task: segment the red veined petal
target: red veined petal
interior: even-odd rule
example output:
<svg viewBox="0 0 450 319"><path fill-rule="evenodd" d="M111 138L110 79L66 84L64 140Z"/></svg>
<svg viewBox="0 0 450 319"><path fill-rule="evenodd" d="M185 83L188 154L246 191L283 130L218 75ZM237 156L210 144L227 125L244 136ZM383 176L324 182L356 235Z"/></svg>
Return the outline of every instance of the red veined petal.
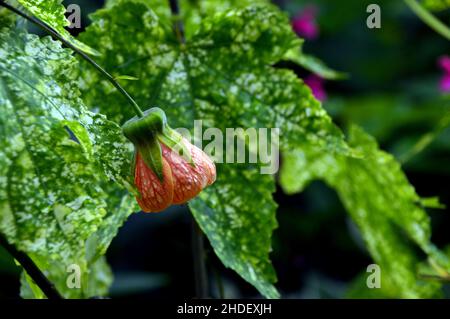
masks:
<svg viewBox="0 0 450 319"><path fill-rule="evenodd" d="M159 212L165 209L172 204L174 192L174 185L170 166L164 158L162 159L163 167L163 182L161 182L157 176L144 162L139 153L137 153L136 157L135 180L135 184L139 191L141 196L136 198L139 205L144 212Z"/></svg>
<svg viewBox="0 0 450 319"><path fill-rule="evenodd" d="M195 167L189 163L181 156L176 152L173 151L166 146L162 144L163 156L168 162L171 168L174 186L174 191L173 204L179 204L184 203L193 198L200 193L200 191L214 182L216 177L216 171L215 166L211 159L200 149L190 143L185 138L183 141L190 151L192 160L195 164Z"/></svg>

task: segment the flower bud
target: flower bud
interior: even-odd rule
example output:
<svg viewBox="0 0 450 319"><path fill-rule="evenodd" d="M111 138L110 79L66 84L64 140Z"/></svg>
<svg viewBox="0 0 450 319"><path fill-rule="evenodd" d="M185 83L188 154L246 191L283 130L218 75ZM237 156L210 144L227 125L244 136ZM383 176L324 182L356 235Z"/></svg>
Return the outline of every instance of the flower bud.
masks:
<svg viewBox="0 0 450 319"><path fill-rule="evenodd" d="M216 177L215 165L203 151L192 144L168 126L164 112L158 108L152 108L144 112L144 117L135 117L124 124L123 129L124 134L135 146L135 155L133 171L135 184L140 194L136 198L139 205L144 212L159 212L171 205L184 203L193 198L203 189L213 183Z"/></svg>

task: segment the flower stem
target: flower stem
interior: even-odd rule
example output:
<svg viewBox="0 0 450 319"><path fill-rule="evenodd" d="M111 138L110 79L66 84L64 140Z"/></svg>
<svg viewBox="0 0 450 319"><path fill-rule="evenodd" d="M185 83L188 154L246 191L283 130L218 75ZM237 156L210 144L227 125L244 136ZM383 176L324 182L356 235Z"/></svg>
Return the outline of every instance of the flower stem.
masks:
<svg viewBox="0 0 450 319"><path fill-rule="evenodd" d="M208 282L205 261L206 254L204 248L204 237L202 232L198 225L193 216L192 217L192 227L191 225L192 233L192 248L194 267L195 290L197 298L209 298L208 289Z"/></svg>
<svg viewBox="0 0 450 319"><path fill-rule="evenodd" d="M20 10L4 2L4 0L0 0L0 6L4 7L9 10L15 13L36 25L63 43L67 47L79 54L82 58L88 62L98 70L102 75L106 77L111 84L127 99L132 106L135 112L139 117L143 117L144 115L138 104L136 102L116 80L104 69L85 53L76 47L64 38L56 31L52 27L48 25L44 22L37 18L26 14Z"/></svg>
<svg viewBox="0 0 450 319"><path fill-rule="evenodd" d="M194 217L192 216L191 226L192 248L194 274L196 297L199 298L209 298L208 289L208 281L205 260L206 256L204 246L204 236ZM169 0L169 4L173 21L173 29L181 45L184 46L185 42L184 26L180 16L178 0Z"/></svg>
<svg viewBox="0 0 450 319"><path fill-rule="evenodd" d="M448 40L450 40L450 29L443 23L439 20L419 3L415 0L404 0L405 2L416 15L426 24L431 28L444 37Z"/></svg>
<svg viewBox="0 0 450 319"><path fill-rule="evenodd" d="M30 257L26 254L18 250L12 245L8 242L6 238L0 233L0 245L4 247L15 260L17 260L26 272L47 297L49 299L64 299L53 285L39 269Z"/></svg>

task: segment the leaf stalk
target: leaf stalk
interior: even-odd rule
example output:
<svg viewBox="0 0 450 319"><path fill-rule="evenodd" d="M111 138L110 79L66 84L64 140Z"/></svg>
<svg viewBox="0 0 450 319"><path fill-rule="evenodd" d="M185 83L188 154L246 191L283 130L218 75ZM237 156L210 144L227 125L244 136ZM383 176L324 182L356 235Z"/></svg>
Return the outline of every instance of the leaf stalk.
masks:
<svg viewBox="0 0 450 319"><path fill-rule="evenodd" d="M447 26L439 20L419 3L415 0L404 0L405 2L416 15L426 24L435 31L444 37L448 40L450 40L450 30L448 26Z"/></svg>
<svg viewBox="0 0 450 319"><path fill-rule="evenodd" d="M0 233L0 245L4 247L13 258L19 262L28 275L32 278L35 283L42 291L46 295L48 299L64 299L59 293L55 287L40 270L30 257L26 254L16 249L15 246L10 244L4 236Z"/></svg>

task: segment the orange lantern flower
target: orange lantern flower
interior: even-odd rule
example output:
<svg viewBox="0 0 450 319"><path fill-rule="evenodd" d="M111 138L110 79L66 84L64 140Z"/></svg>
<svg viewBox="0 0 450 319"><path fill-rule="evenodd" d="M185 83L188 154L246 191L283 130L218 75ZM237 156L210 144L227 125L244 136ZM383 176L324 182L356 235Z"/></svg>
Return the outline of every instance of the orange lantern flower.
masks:
<svg viewBox="0 0 450 319"><path fill-rule="evenodd" d="M151 108L144 113L144 117L139 118L135 117L124 124L123 131L126 137L132 141L135 146L135 155L133 171L135 184L140 194L136 198L139 205L144 212L159 212L174 204L182 204L195 197L206 187L214 183L216 176L215 165L203 151L192 144L168 126L164 112L158 108Z"/></svg>

